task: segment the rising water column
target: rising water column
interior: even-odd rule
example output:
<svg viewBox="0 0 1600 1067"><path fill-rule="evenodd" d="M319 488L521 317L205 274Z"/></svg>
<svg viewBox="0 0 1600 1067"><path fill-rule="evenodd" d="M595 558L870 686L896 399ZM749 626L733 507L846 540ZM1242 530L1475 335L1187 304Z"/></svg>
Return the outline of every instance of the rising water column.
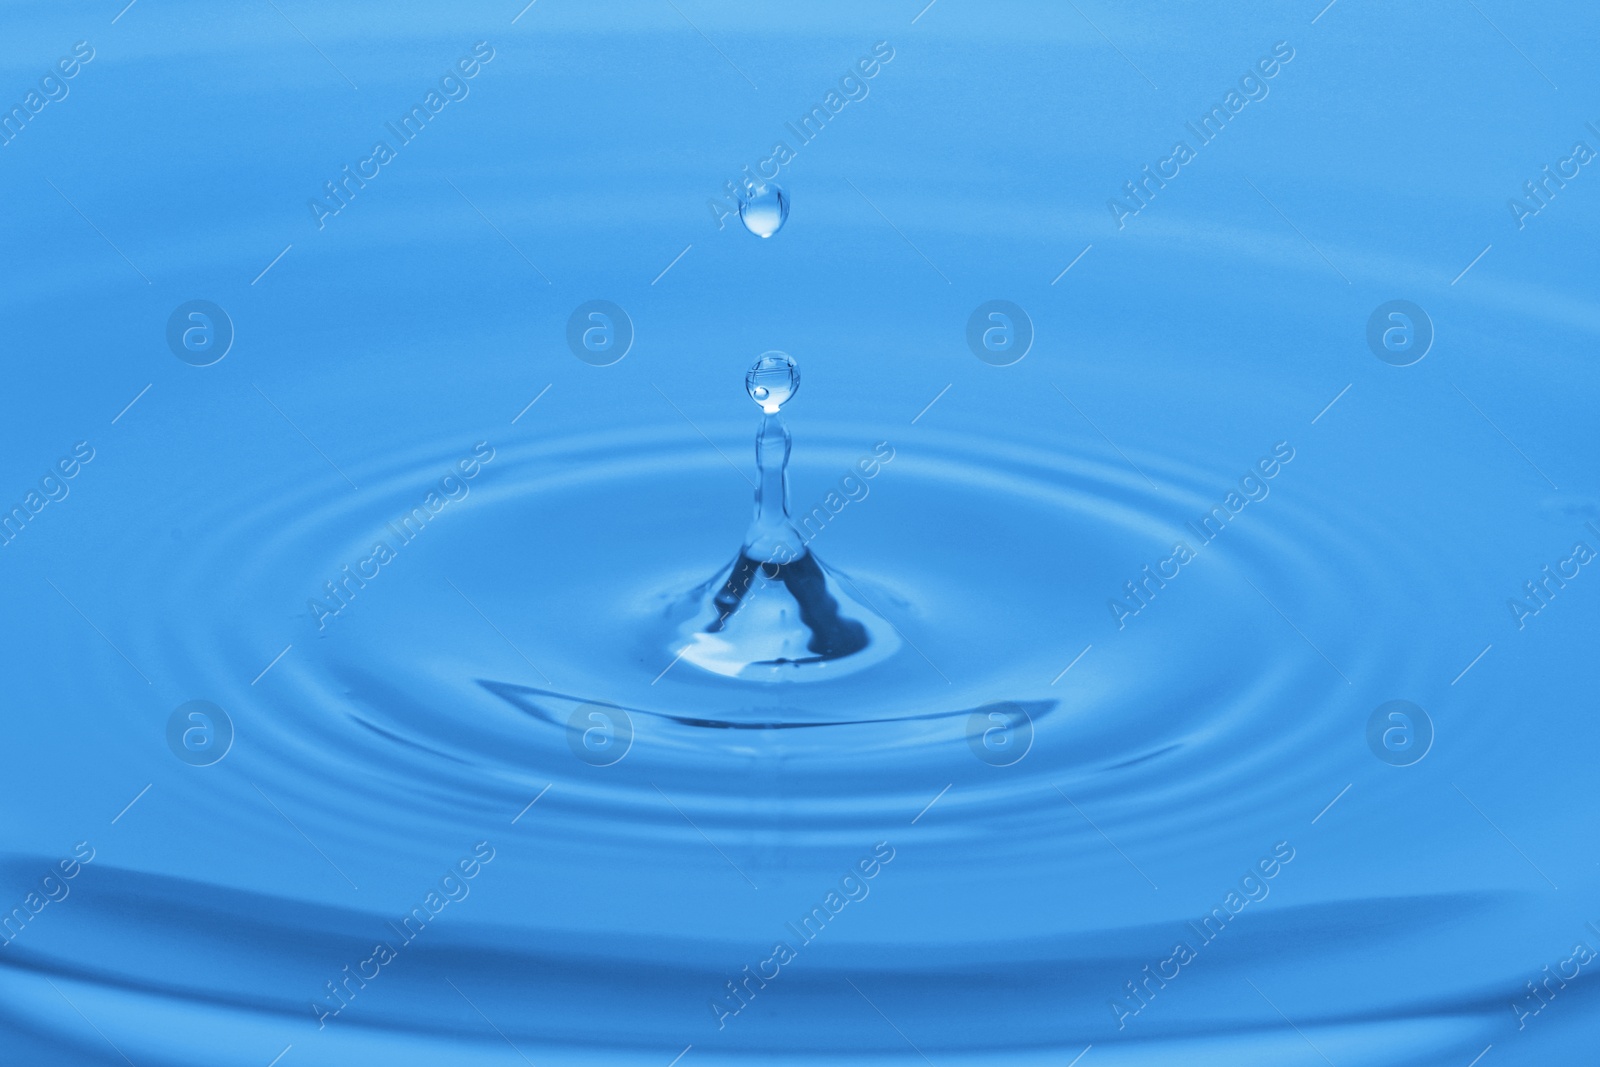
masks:
<svg viewBox="0 0 1600 1067"><path fill-rule="evenodd" d="M839 676L881 658L893 649L892 629L846 590L853 582L823 566L789 516L787 469L792 441L779 411L798 391L801 376L793 360L781 352L765 353L746 374L746 390L763 412L755 443L758 472L754 516L737 557L724 571L690 595L690 620L678 630L679 649L672 650L686 662L720 675L760 681L807 681Z"/></svg>

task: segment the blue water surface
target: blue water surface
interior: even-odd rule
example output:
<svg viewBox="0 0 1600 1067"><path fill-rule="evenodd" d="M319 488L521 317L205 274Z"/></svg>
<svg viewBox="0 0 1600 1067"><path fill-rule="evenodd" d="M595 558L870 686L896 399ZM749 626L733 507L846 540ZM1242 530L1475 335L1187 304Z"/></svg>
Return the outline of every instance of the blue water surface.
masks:
<svg viewBox="0 0 1600 1067"><path fill-rule="evenodd" d="M0 1063L25 1065L964 1064L1456 1065L1588 1063L1600 1033L1600 858L1594 854L1600 475L1596 462L1600 104L1593 9L1577 3L911 3L748 5L685 0L305 4L102 0L5 6L0 14L0 296L9 387L0 401L0 585L6 600L0 850ZM739 676L681 648L684 620L739 556L757 480L747 369L772 350L792 356L805 384L788 403L790 512L844 612L870 621L871 649L826 670ZM768 584L740 626L792 627L794 615Z"/></svg>

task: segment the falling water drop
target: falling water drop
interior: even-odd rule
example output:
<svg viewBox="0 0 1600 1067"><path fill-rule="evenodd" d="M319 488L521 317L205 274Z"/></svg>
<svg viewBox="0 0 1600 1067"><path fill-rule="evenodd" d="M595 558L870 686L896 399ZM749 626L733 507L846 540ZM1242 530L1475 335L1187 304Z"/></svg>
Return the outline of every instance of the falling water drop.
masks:
<svg viewBox="0 0 1600 1067"><path fill-rule="evenodd" d="M740 201L740 218L747 230L761 238L768 238L780 230L786 221L789 210L788 197L778 185L758 184Z"/></svg>

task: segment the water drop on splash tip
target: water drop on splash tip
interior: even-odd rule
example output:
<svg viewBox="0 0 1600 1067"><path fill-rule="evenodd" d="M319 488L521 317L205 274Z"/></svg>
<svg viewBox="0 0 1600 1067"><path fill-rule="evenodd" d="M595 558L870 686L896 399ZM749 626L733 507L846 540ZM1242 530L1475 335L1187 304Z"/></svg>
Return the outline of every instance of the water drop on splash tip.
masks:
<svg viewBox="0 0 1600 1067"><path fill-rule="evenodd" d="M773 235L783 227L789 212L789 204L787 196L781 188L775 185L760 184L748 191L748 195L740 199L739 212L741 220L748 231L764 239Z"/></svg>
<svg viewBox="0 0 1600 1067"><path fill-rule="evenodd" d="M771 351L762 355L746 374L745 381L747 392L766 414L775 414L798 390L800 383L800 374L794 360L783 352Z"/></svg>
<svg viewBox="0 0 1600 1067"><path fill-rule="evenodd" d="M796 527L789 511L787 472L792 441L778 411L799 389L800 376L794 361L785 353L769 350L745 374L746 390L765 413L754 442L757 473L754 516L737 556L715 576L665 607L670 630L660 652L711 674L757 682L799 682L832 679L885 661L900 645L893 628L855 596L855 583L846 584L808 549L808 538Z"/></svg>

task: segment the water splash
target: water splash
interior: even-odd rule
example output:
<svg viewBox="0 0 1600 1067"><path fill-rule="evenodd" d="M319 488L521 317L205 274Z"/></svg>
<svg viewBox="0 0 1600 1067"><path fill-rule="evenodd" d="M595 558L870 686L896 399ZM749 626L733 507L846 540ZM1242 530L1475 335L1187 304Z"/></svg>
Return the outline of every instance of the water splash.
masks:
<svg viewBox="0 0 1600 1067"><path fill-rule="evenodd" d="M890 626L842 588L847 581L827 569L807 547L807 541L789 514L788 467L793 441L778 411L799 391L800 371L788 355L774 351L763 354L745 375L746 390L764 413L755 443L758 473L754 515L737 558L717 576L669 609L669 617L687 618L674 633L675 656L713 674L762 681L822 680L877 663L899 648Z"/></svg>

